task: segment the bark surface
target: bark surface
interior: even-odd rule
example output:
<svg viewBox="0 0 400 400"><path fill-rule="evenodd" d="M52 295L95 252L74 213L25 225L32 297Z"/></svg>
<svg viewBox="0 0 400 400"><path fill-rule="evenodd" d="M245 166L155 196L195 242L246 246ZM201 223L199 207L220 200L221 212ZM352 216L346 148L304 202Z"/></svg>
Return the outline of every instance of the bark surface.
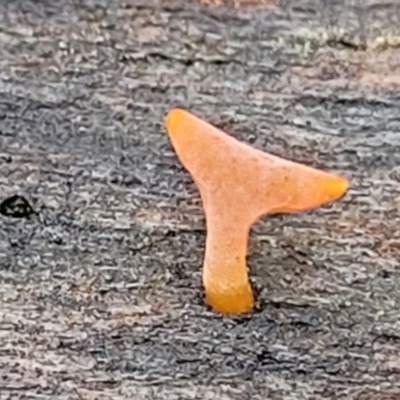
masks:
<svg viewBox="0 0 400 400"><path fill-rule="evenodd" d="M0 10L0 399L196 399L397 400L400 392L400 213L400 101L398 94L400 83L400 8L397 1L265 1L266 8L254 9L255 3L239 1L217 7L192 2L116 0L2 1ZM197 189L175 157L163 126L166 111L179 104L241 139L265 151L344 175L351 180L351 188L342 200L309 213L269 217L257 223L251 233L248 262L259 305L252 315L225 319L204 308L200 275L205 238L204 219Z"/></svg>

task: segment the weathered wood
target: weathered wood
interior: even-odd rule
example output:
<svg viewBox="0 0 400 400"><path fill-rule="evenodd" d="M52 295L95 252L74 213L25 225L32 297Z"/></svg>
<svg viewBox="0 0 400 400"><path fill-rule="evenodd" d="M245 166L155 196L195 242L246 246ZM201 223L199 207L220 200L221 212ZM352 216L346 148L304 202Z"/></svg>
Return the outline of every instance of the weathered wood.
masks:
<svg viewBox="0 0 400 400"><path fill-rule="evenodd" d="M399 270L400 126L399 73L400 69L399 8L396 1L280 1L280 7L254 11L229 8L212 8L193 3L174 2L82 0L42 1L1 1L0 42L0 202L16 193L27 197L37 213L25 219L0 216L0 399L318 399L396 400L400 389L400 275ZM204 308L201 297L201 269L204 240L204 221L196 188L175 157L162 126L165 112L177 103L259 148L349 177L353 185L343 200L306 214L266 218L253 228L249 252L249 266L260 304L253 315L225 320Z"/></svg>

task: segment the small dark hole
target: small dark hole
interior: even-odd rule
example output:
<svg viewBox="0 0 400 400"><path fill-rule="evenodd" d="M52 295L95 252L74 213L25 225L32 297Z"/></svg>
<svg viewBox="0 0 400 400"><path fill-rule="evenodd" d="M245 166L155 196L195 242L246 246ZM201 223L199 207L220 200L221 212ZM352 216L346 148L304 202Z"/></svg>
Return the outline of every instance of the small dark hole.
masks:
<svg viewBox="0 0 400 400"><path fill-rule="evenodd" d="M15 218L29 218L32 214L36 214L32 207L29 203L24 197L18 195L14 195L7 198L0 203L0 214L4 216Z"/></svg>

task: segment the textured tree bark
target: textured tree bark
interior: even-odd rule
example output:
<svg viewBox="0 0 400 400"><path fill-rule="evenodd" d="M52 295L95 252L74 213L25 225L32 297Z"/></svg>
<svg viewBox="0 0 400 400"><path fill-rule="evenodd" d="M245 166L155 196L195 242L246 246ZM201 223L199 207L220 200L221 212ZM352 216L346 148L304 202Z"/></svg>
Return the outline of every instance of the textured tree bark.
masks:
<svg viewBox="0 0 400 400"><path fill-rule="evenodd" d="M0 395L16 399L93 398L116 399L319 399L396 400L400 389L399 266L400 131L399 108L399 6L397 1L281 1L275 9L255 10L230 7L209 7L191 1L25 1L0 2L0 200L7 215L0 215ZM205 239L204 220L196 188L175 157L163 129L164 114L175 105L184 106L242 140L269 152L344 175L351 180L351 189L342 201L308 214L264 219L255 225L250 238L248 263L257 293L258 310L250 316L225 320L205 309L201 297L201 268Z"/></svg>

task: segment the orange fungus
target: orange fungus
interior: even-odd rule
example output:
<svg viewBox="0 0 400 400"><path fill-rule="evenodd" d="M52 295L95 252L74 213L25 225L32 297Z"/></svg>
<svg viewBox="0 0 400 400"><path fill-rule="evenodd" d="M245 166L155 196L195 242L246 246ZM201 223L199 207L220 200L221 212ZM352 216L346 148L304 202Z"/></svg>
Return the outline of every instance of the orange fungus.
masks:
<svg viewBox="0 0 400 400"><path fill-rule="evenodd" d="M250 228L261 216L270 213L288 213L305 211L335 200L344 194L350 184L344 178L297 163L263 152L237 140L208 123L182 109L172 109L166 117L166 128L177 156L194 181L200 192L206 219L207 232L203 271L203 281L207 303L216 311L226 314L237 314L250 311L254 305L254 299L248 276L246 263L247 245Z"/></svg>

